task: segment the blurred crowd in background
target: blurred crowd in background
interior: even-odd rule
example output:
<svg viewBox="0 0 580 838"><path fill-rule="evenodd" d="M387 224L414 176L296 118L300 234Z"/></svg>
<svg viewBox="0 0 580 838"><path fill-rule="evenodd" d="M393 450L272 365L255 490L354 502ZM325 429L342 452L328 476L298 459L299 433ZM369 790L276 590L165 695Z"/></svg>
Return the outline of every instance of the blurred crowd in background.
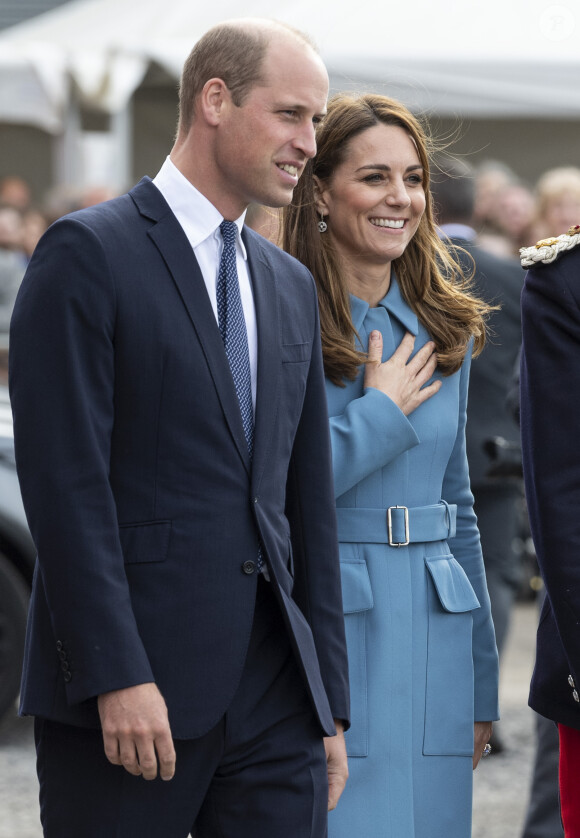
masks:
<svg viewBox="0 0 580 838"><path fill-rule="evenodd" d="M49 225L62 216L79 208L91 206L114 196L114 191L106 187L95 187L81 191L55 189L39 204L33 202L30 186L22 177L9 175L0 179L0 349L6 350L10 320L15 299L29 260L40 238Z"/></svg>
<svg viewBox="0 0 580 838"><path fill-rule="evenodd" d="M569 166L547 170L533 185L522 181L510 167L500 161L486 160L474 168L475 190L475 209L471 224L477 233L477 245L498 256L517 260L520 247L530 245L539 239L564 233L572 225L580 223L580 168ZM0 179L0 376L4 373L10 319L16 295L33 250L46 228L58 218L77 209L90 206L115 196L115 191L106 185L80 189L55 187L39 202L34 202L29 184L21 176L9 175ZM251 206L246 222L259 232L279 243L278 217L277 212Z"/></svg>
<svg viewBox="0 0 580 838"><path fill-rule="evenodd" d="M506 165L498 161L488 160L479 165L475 171L476 199L472 226L477 230L479 246L502 257L518 259L519 247L530 245L540 238L558 235L580 221L580 168L566 167L554 168L544 173L534 185L526 184ZM5 346L13 303L28 261L38 240L46 228L59 217L76 209L89 206L114 196L113 190L105 186L79 190L56 188L48 194L40 204L33 203L30 186L19 176L6 176L0 180L0 340Z"/></svg>

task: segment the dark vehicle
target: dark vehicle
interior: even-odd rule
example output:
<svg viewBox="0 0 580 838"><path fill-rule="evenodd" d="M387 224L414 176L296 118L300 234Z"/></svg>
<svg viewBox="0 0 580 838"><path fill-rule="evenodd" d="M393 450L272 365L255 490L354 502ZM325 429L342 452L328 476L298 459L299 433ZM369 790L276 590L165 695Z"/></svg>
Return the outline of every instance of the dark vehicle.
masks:
<svg viewBox="0 0 580 838"><path fill-rule="evenodd" d="M6 388L0 388L0 718L12 707L19 691L29 595L36 552L27 525L15 467L11 412Z"/></svg>

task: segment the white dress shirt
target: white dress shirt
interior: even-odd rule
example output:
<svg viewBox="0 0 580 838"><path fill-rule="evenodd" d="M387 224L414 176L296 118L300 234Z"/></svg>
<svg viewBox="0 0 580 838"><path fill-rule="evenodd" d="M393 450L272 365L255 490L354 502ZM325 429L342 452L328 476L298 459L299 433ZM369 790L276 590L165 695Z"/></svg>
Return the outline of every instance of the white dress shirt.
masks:
<svg viewBox="0 0 580 838"><path fill-rule="evenodd" d="M224 218L205 196L197 190L168 157L153 182L160 191L183 229L191 245L202 274L216 319L218 322L217 301L217 281L223 243L219 227ZM253 293L247 263L247 253L241 237L241 231L245 216L245 211L235 222L238 229L236 240L236 263L242 304L246 325L251 373L252 400L255 414L257 380L257 327Z"/></svg>

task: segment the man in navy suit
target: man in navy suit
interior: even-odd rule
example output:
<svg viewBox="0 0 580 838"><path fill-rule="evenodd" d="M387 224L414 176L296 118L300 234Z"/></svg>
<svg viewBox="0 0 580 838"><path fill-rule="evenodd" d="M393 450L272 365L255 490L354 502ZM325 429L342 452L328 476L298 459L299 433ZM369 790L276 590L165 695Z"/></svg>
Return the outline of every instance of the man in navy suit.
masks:
<svg viewBox="0 0 580 838"><path fill-rule="evenodd" d="M544 240L521 252L523 265L530 268L526 276L522 298L523 341L521 363L521 395L520 406L524 476L532 535L546 591L537 634L536 660L528 702L537 712L558 724L560 740L560 791L562 818L565 836L580 836L580 454L578 417L580 410L580 225L553 239Z"/></svg>
<svg viewBox="0 0 580 838"><path fill-rule="evenodd" d="M499 437L516 448L519 444L519 429L508 408L507 396L521 343L520 298L523 281L523 273L517 261L501 258L487 251L478 244L476 231L471 227L475 200L474 172L466 162L442 157L433 178L432 190L439 226L454 248L466 275L473 275L473 292L491 305L500 307L491 313L489 323L490 337L482 354L473 361L470 376L466 436L471 485L474 496L498 650L501 656L508 630L511 612L520 577L518 558L511 546L518 534L518 503L522 496L521 474L494 473L495 462L486 450L487 444Z"/></svg>
<svg viewBox="0 0 580 838"><path fill-rule="evenodd" d="M326 836L326 809L335 806L347 774L342 729L348 722L348 688L329 446L315 287L303 266L242 225L249 201L277 207L288 203L306 161L315 154L314 128L324 112L329 82L322 61L304 36L282 25L265 21L232 21L210 30L197 44L183 68L177 141L154 182L145 177L128 195L60 219L41 240L23 283L12 320L10 377L17 462L25 507L39 556L32 593L20 712L35 715L42 821L47 838L184 838L191 832L198 838L293 838ZM224 316L235 291L238 319L233 333ZM239 358L246 378L240 385Z"/></svg>

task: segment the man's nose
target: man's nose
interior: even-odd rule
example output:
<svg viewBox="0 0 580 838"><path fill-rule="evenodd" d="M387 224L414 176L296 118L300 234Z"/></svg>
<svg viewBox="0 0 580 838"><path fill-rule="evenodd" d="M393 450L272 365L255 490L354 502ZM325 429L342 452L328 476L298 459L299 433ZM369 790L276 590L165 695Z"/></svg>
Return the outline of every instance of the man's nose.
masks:
<svg viewBox="0 0 580 838"><path fill-rule="evenodd" d="M310 121L305 121L301 130L295 141L295 147L299 148L307 158L311 158L315 156L317 150L314 124Z"/></svg>

